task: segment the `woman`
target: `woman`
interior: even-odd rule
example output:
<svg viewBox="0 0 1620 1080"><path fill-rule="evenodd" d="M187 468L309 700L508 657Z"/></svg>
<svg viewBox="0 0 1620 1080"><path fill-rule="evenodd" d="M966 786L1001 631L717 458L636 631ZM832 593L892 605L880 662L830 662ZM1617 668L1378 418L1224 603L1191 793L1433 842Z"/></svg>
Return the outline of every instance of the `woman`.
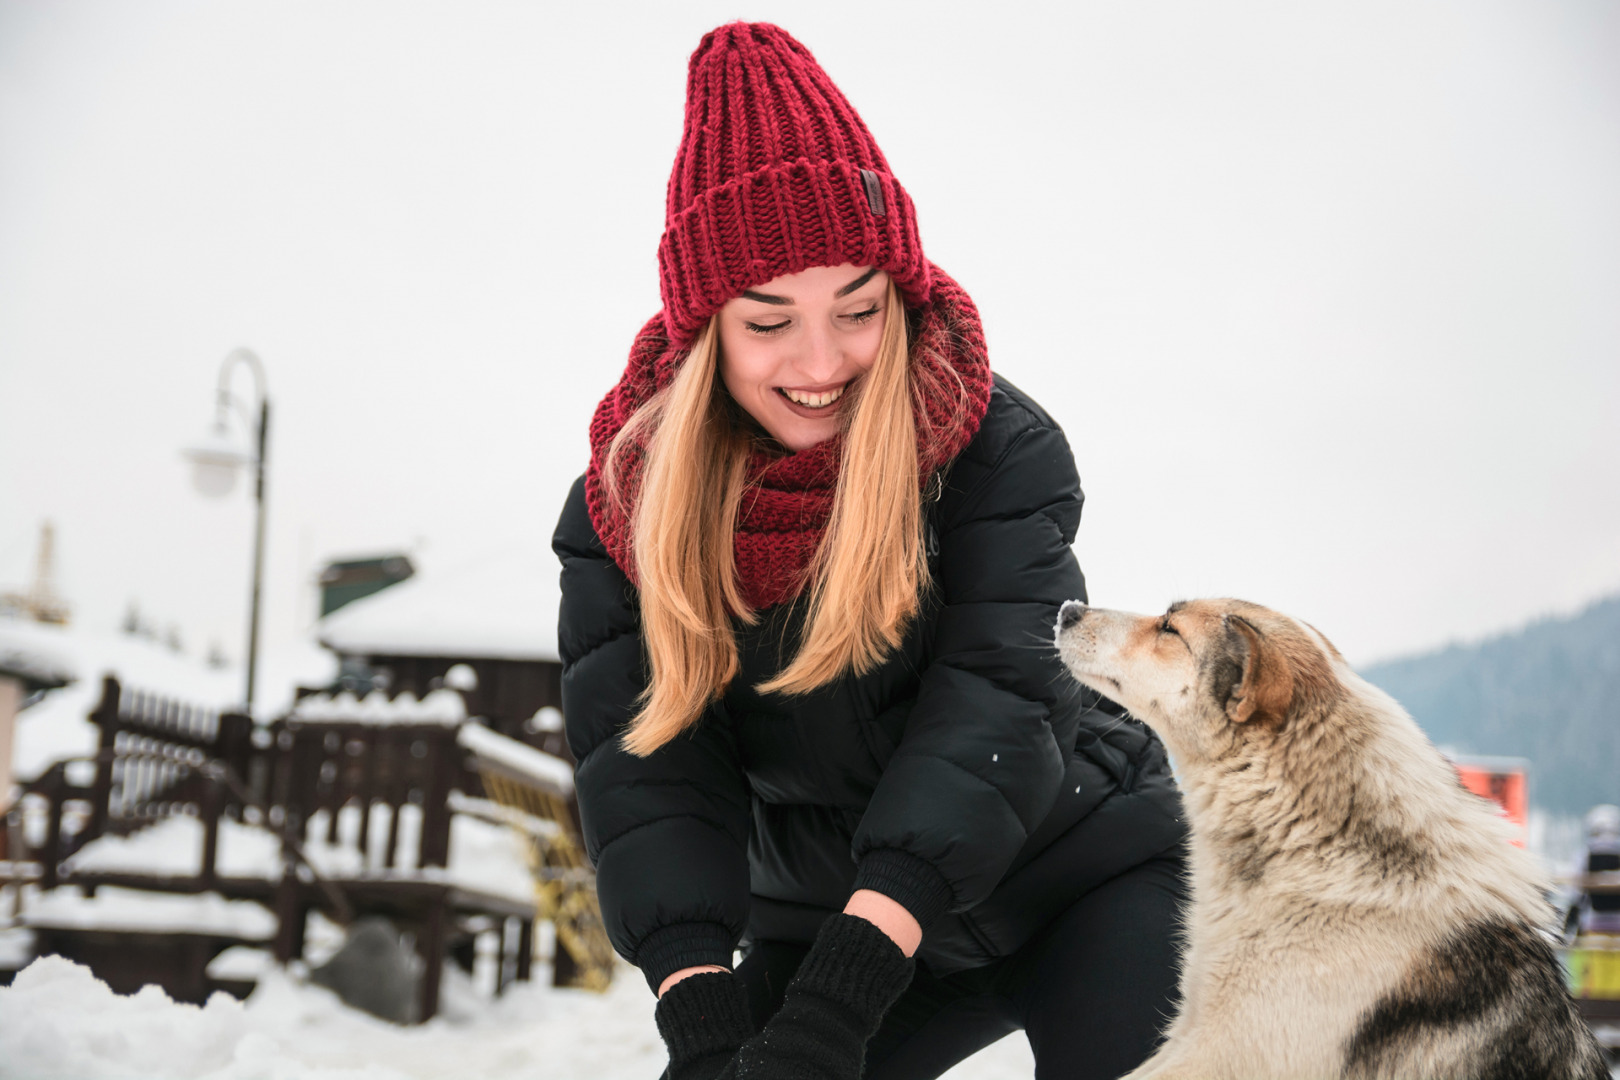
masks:
<svg viewBox="0 0 1620 1080"><path fill-rule="evenodd" d="M1042 1076L1116 1077L1147 1056L1173 1003L1183 824L1161 746L1145 728L1083 693L1063 673L1050 643L1058 604L1086 592L1071 550L1083 498L1064 434L1038 405L990 371L976 309L961 287L923 257L911 203L857 114L804 47L774 25L733 23L706 35L690 61L685 131L668 189L667 227L659 249L663 310L639 332L624 375L591 421L591 468L572 491L553 544L563 562L563 697L585 831L609 935L659 995L658 1023L671 1050L671 1076L860 1076L889 1079L931 1077L1007 1032L1026 1029Z"/></svg>

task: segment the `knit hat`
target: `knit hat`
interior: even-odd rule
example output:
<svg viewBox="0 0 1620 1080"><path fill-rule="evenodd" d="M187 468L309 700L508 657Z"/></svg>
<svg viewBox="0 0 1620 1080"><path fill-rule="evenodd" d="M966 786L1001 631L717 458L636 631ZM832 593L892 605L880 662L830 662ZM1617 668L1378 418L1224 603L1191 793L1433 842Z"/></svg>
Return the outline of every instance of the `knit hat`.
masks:
<svg viewBox="0 0 1620 1080"><path fill-rule="evenodd" d="M783 275L818 266L875 265L890 273L910 307L926 303L932 279L923 255L910 198L895 177L859 115L804 46L774 24L734 22L706 34L689 61L684 131L667 192L666 227L658 252L666 333L673 342L687 342L722 305L745 291Z"/></svg>

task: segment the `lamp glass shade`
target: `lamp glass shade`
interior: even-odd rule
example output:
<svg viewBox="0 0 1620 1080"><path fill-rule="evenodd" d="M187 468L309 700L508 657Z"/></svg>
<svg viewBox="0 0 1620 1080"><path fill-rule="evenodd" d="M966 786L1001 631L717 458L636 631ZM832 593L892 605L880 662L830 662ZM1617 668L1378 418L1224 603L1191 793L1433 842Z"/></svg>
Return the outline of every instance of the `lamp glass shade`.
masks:
<svg viewBox="0 0 1620 1080"><path fill-rule="evenodd" d="M255 458L234 440L223 421L218 421L204 437L181 452L193 464L193 483L198 492L209 497L221 497L228 494L234 488L237 472L243 466L253 464Z"/></svg>

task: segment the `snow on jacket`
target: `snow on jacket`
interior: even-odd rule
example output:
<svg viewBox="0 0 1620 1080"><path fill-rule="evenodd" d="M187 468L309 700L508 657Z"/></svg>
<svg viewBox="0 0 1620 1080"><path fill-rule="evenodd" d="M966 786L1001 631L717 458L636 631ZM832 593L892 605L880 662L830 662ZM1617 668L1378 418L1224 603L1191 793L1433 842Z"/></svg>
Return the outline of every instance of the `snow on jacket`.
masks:
<svg viewBox="0 0 1620 1080"><path fill-rule="evenodd" d="M972 443L942 472L939 497L925 508L934 585L900 648L875 669L797 697L759 695L753 688L786 666L803 630L803 605L779 604L737 631L742 671L693 727L644 759L628 754L618 742L647 679L636 590L605 550L587 515L582 480L571 491L553 541L563 565L559 637L563 703L587 850L594 864L605 925L615 947L657 987L674 970L706 963L730 967L739 939L812 942L822 920L861 888L877 889L904 905L925 928L918 959L938 975L982 965L1014 951L1089 889L1183 840L1182 810L1161 745L1147 729L1072 682L1051 647L1056 613L1063 600L1086 597L1084 580L1071 550L1084 502L1071 452L1059 425L1026 396L998 376L988 411Z"/></svg>

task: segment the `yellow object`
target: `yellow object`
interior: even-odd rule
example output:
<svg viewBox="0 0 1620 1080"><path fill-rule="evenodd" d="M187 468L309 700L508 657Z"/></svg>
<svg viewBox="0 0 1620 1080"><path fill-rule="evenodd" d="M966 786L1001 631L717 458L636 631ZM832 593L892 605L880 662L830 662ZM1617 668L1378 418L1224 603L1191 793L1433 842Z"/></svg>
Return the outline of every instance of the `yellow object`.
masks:
<svg viewBox="0 0 1620 1080"><path fill-rule="evenodd" d="M553 923L559 960L564 951L572 962L572 974L559 983L603 993L611 983L616 956L606 933L598 903L593 872L574 833L571 814L567 801L554 793L516 781L496 770L479 768L480 778L490 799L517 812L554 823L558 828L543 836L522 828L517 830L524 838L529 865L536 881L537 916Z"/></svg>
<svg viewBox="0 0 1620 1080"><path fill-rule="evenodd" d="M1581 935L1566 954L1566 969L1572 996L1591 999L1620 999L1620 935Z"/></svg>

